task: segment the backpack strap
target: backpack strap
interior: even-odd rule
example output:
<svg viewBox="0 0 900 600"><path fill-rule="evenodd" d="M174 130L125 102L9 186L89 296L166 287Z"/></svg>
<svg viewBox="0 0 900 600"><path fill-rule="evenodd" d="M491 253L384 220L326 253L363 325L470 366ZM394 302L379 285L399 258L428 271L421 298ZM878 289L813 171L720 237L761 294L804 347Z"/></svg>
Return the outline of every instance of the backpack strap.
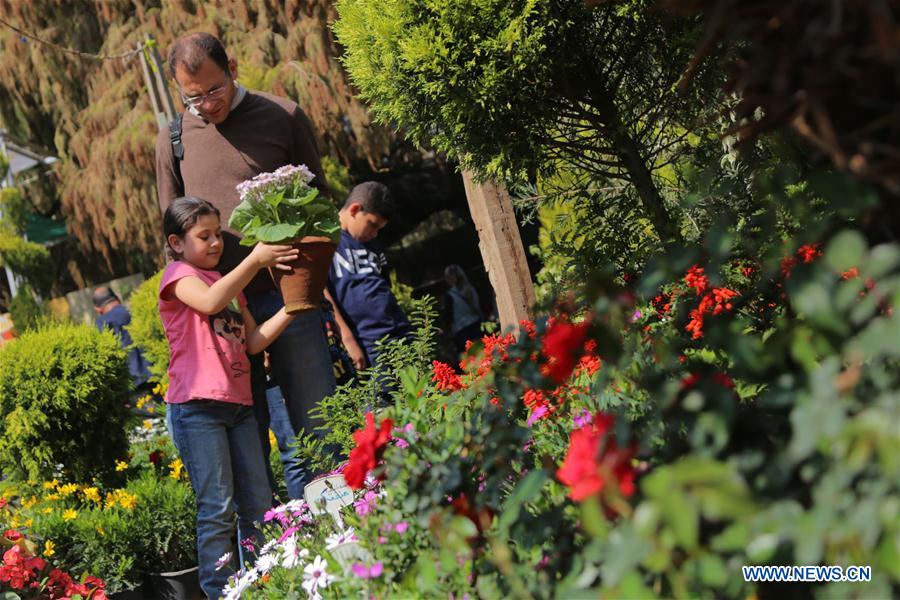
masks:
<svg viewBox="0 0 900 600"><path fill-rule="evenodd" d="M184 182L181 173L181 162L184 158L184 146L182 140L183 113L176 116L173 120L169 122L169 126L170 138L173 152L174 162L174 169L176 177L180 185L182 196L184 193Z"/></svg>

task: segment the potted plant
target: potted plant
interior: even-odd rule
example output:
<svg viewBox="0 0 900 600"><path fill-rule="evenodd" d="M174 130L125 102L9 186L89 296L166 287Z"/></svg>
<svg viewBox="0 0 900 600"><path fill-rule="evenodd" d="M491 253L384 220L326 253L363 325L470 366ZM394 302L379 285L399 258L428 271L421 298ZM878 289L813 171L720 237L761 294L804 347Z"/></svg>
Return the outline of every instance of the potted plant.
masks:
<svg viewBox="0 0 900 600"><path fill-rule="evenodd" d="M314 176L305 165L288 165L269 173L263 173L238 185L241 202L234 210L229 220L229 226L242 234L241 245L252 246L259 242L291 245L299 250L300 256L290 264L291 270L269 269L283 296L287 313L296 313L320 307L331 261L339 241L340 229L336 207L315 188L309 185Z"/></svg>
<svg viewBox="0 0 900 600"><path fill-rule="evenodd" d="M181 467L173 468L178 461L170 462L166 459L168 473L164 474L148 470L130 483L129 488L138 499L138 505L133 513L133 524L138 540L134 564L145 575L154 598L170 600L190 600L203 597L199 584L196 550L196 537L195 533L196 513L193 492L185 480Z"/></svg>

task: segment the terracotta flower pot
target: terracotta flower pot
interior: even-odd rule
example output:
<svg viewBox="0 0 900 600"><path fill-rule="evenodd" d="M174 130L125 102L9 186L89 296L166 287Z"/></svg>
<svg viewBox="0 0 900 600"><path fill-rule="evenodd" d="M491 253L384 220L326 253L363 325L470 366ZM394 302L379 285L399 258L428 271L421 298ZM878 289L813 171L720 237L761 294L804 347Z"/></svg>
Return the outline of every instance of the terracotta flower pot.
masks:
<svg viewBox="0 0 900 600"><path fill-rule="evenodd" d="M323 297L323 292L327 282L331 262L337 246L329 237L306 237L290 244L299 250L299 257L286 265L292 267L290 271L279 269L269 269L282 295L287 313L292 314L320 308Z"/></svg>

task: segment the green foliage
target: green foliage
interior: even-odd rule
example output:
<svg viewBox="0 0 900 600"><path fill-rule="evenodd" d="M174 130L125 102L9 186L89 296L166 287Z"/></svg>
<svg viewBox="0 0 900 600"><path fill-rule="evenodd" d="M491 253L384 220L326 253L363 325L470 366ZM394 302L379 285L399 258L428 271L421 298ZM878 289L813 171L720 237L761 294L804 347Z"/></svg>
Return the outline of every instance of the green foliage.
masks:
<svg viewBox="0 0 900 600"><path fill-rule="evenodd" d="M131 384L124 351L110 332L99 333L95 328L85 325L57 324L26 333L14 342L0 349L0 466L4 473L15 478L41 480L59 473L70 480L87 481L94 477L103 480L111 479L114 461L123 457L127 448L124 426L127 418L126 404Z"/></svg>
<svg viewBox="0 0 900 600"><path fill-rule="evenodd" d="M241 245L252 246L259 242L278 243L301 239L308 236L329 237L336 243L341 235L337 209L325 196L320 196L318 189L308 185L306 175L298 170L284 174L277 172L271 174L265 173L244 184L246 188L241 191L242 202L236 206L229 219L229 226L242 233Z"/></svg>
<svg viewBox="0 0 900 600"><path fill-rule="evenodd" d="M24 234L28 214L30 211L30 206L19 188L14 187L0 189L0 215L2 215L2 220L0 220L0 230L4 230L9 229L19 235ZM2 171L2 164L0 164L0 171Z"/></svg>
<svg viewBox="0 0 900 600"><path fill-rule="evenodd" d="M417 305L413 295L413 287L409 285L400 282L397 278L396 271L391 271L389 275L392 295L397 299L398 304L405 314L411 314L416 310Z"/></svg>
<svg viewBox="0 0 900 600"><path fill-rule="evenodd" d="M561 171L574 176L563 191L583 190L588 199L597 196L588 189L618 187L625 181L634 185L629 194L605 194L599 197L615 207L620 219L634 212L651 223L656 236L680 239L681 215L665 192L682 156L691 154L698 143L715 144L713 136L689 136L687 127L698 124L700 116L720 100L718 71L708 67L697 73L689 92L675 87L702 33L696 22L648 9L649 2L601 3L597 7L578 0L439 2L432 0L340 0L335 32L346 49L344 62L355 83L381 120L400 125L416 142L432 144L478 176L533 182Z"/></svg>
<svg viewBox="0 0 900 600"><path fill-rule="evenodd" d="M52 285L54 269L49 252L44 246L26 240L18 235L5 231L0 230L0 261L22 277L40 294L46 294Z"/></svg>
<svg viewBox="0 0 900 600"><path fill-rule="evenodd" d="M144 468L122 488L110 489L73 485L48 484L51 489L20 490L22 500L29 500L16 516L18 522L30 521L33 534L54 544L54 563L75 573L88 572L104 578L108 590L112 593L138 587L148 574L182 570L196 565L196 508L192 490L184 480L159 474L152 469ZM86 494L89 488L93 494L90 498Z"/></svg>
<svg viewBox="0 0 900 600"><path fill-rule="evenodd" d="M17 295L10 301L10 312L14 326L18 332L23 332L28 331L37 327L43 322L46 317L43 307L37 301L31 288L27 285L23 285L18 291Z"/></svg>
<svg viewBox="0 0 900 600"><path fill-rule="evenodd" d="M166 476L159 476L151 471L145 471L139 478L129 483L125 490L137 496L137 504L133 512L133 529L129 534L135 546L135 563L142 573L158 573L182 570L197 565L196 546L196 505L192 489L185 481Z"/></svg>
<svg viewBox="0 0 900 600"><path fill-rule="evenodd" d="M322 166L333 200L338 207L343 206L344 201L348 196L352 185L350 174L348 168L328 154L322 157Z"/></svg>
<svg viewBox="0 0 900 600"><path fill-rule="evenodd" d="M100 281L162 265L162 239L154 179L154 143L158 129L136 56L124 61L89 61L27 41L9 29L0 34L0 119L12 137L50 150L59 160L54 166L58 182L46 200L31 198L41 206L59 205L67 217L67 226L89 258L79 268L101 271L93 279ZM117 54L131 50L149 33L157 39L163 59L175 38L191 31L212 31L221 36L230 57L237 58L240 82L253 89L276 93L297 102L308 115L321 150L345 164L376 164L395 136L385 128L373 125L361 101L356 98L336 57L341 53L327 27L335 17L330 0L308 0L301 10L280 0L257 0L251 8L241 2L220 2L200 11L197 4L170 3L153 0L72 5L53 0L0 5L0 18L34 35L60 45L94 53ZM176 89L169 83L176 111L181 110Z"/></svg>
<svg viewBox="0 0 900 600"><path fill-rule="evenodd" d="M134 291L129 300L129 307L132 315L131 322L127 327L135 346L140 349L150 363L151 379L158 383L168 383L167 371L169 363L169 347L159 312L158 303L159 286L162 276L162 270L152 277L146 280Z"/></svg>
<svg viewBox="0 0 900 600"><path fill-rule="evenodd" d="M378 360L374 366L359 373L357 378L337 388L334 394L321 400L310 413L321 425L316 433L304 432L298 436L296 456L319 471L331 471L338 466L340 459L327 449L335 449L345 457L354 444L351 434L358 429L366 411L383 402L384 390L396 388L400 383L404 371L409 368L427 369L434 352L437 329L435 323L436 314L436 300L428 295L420 299L412 299L407 315L415 333L411 339L384 339L377 342Z"/></svg>

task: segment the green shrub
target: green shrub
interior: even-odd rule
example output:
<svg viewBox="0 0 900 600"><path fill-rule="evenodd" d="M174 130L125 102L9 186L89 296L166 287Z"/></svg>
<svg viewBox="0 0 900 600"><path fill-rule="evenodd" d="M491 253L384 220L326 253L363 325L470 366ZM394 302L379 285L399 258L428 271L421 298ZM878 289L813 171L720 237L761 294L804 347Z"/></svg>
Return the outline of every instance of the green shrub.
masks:
<svg viewBox="0 0 900 600"><path fill-rule="evenodd" d="M0 349L0 468L11 477L45 480L59 474L69 480L90 481L95 477L106 480L111 474L115 460L124 456L127 449L125 426L127 415L126 402L131 383L124 352L116 338L109 332L101 333L87 325L58 324L25 333L20 339Z"/></svg>
<svg viewBox="0 0 900 600"><path fill-rule="evenodd" d="M182 570L196 565L196 508L192 488L182 480L174 479L169 475L159 477L151 471L145 471L139 479L130 482L126 489L139 498L133 514L135 553L136 564L141 571L148 573L156 573Z"/></svg>
<svg viewBox="0 0 900 600"><path fill-rule="evenodd" d="M9 266L11 270L24 278L27 283L34 287L38 293L46 294L52 285L54 269L49 251L44 246L28 241L9 231L0 231L0 264Z"/></svg>
<svg viewBox="0 0 900 600"><path fill-rule="evenodd" d="M40 324L45 316L45 313L42 307L35 298L30 286L26 284L20 288L17 294L12 300L10 304L10 311L13 323L18 332L22 333L35 328Z"/></svg>
<svg viewBox="0 0 900 600"><path fill-rule="evenodd" d="M141 284L133 293L129 303L132 316L131 323L127 327L135 346L139 348L150 363L151 379L156 382L167 383L167 370L169 362L169 349L158 308L158 294L162 271L155 275Z"/></svg>

